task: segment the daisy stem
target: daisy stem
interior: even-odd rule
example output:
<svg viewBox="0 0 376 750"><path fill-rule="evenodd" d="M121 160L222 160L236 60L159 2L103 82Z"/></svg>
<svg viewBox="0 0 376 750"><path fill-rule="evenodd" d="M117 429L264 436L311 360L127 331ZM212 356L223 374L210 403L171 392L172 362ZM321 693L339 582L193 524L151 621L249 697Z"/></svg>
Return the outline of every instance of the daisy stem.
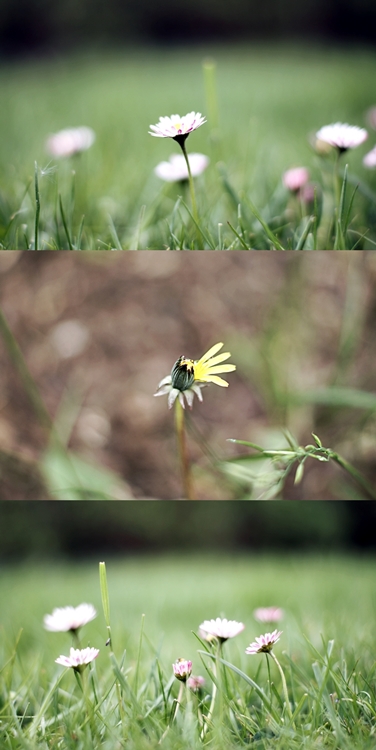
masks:
<svg viewBox="0 0 376 750"><path fill-rule="evenodd" d="M266 653L266 658L268 674L269 687L270 695L270 704L272 701L272 694L271 683L270 664L268 657L268 653Z"/></svg>
<svg viewBox="0 0 376 750"><path fill-rule="evenodd" d="M175 420L177 436L183 483L184 495L187 500L195 500L192 485L190 467L187 450L185 426L184 410L178 398L175 403Z"/></svg>
<svg viewBox="0 0 376 750"><path fill-rule="evenodd" d="M198 214L196 201L193 181L189 161L184 142L178 142L181 148L186 162L188 172L190 193L192 206L192 211L195 222L198 224Z"/></svg>
<svg viewBox="0 0 376 750"><path fill-rule="evenodd" d="M175 706L175 710L172 716L170 721L165 730L158 743L161 744L170 729L172 723L176 718L178 711L183 699L184 691L186 684L183 680L180 684L178 696L176 700Z"/></svg>
<svg viewBox="0 0 376 750"><path fill-rule="evenodd" d="M292 713L287 688L286 680L281 666L278 660L272 651L270 651L269 654L276 664L279 670L281 676L284 696L286 705L286 709L291 722L294 726Z"/></svg>
<svg viewBox="0 0 376 750"><path fill-rule="evenodd" d="M216 699L217 691L217 681L219 673L219 663L221 648L221 643L219 642L216 656L216 660L213 665L213 672L216 682L213 682L213 686L211 702L208 714L203 718L203 726L201 734L201 739L203 740L208 729L213 713Z"/></svg>

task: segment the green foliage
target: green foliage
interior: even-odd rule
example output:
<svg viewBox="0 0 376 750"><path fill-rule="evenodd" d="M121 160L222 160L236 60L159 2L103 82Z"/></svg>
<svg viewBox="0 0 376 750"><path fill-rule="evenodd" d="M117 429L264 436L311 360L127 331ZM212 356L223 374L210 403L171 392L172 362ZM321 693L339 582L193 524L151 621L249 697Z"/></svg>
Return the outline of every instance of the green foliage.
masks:
<svg viewBox="0 0 376 750"><path fill-rule="evenodd" d="M373 51L334 52L323 49L243 47L211 49L217 63L208 79L207 50L137 51L123 55L84 56L49 62L48 66L40 62L0 68L0 90L3 107L0 116L0 246L6 249L239 249L292 250L374 248L376 240L375 208L376 196L374 176L360 164L366 146L342 157L339 177L342 188L338 207L333 192L333 158L317 156L310 144L316 130L324 124L341 120L364 126L365 111L373 104L375 60ZM188 186L162 183L152 172L157 163L180 149L172 140L150 138L147 127L161 116L193 109L206 113L209 122L189 137L186 150L208 153L212 162L205 174L195 179L199 221L192 216ZM92 126L98 137L89 152L55 163L44 152L46 136L63 128L83 124ZM281 174L298 163L309 166L316 196L312 205L298 200L282 186Z"/></svg>

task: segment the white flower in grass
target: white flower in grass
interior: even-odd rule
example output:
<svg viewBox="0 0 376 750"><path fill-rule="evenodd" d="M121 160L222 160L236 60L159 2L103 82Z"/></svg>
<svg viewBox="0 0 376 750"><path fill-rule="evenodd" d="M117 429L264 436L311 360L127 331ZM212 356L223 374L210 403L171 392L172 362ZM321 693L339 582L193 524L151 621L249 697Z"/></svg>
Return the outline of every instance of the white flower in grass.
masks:
<svg viewBox="0 0 376 750"><path fill-rule="evenodd" d="M154 171L159 178L167 182L174 182L188 180L188 170L184 156L180 154L170 156L169 161L164 161L158 164ZM198 176L204 172L209 163L209 158L203 154L199 153L192 153L188 156L192 177Z"/></svg>
<svg viewBox="0 0 376 750"><path fill-rule="evenodd" d="M251 655L261 653L268 653L272 650L274 645L279 639L283 631L274 630L272 633L267 633L256 638L247 648L245 652L246 653Z"/></svg>
<svg viewBox="0 0 376 750"><path fill-rule="evenodd" d="M267 623L277 622L284 618L284 612L282 608L271 606L273 607L264 607L255 609L253 614L256 620Z"/></svg>
<svg viewBox="0 0 376 750"><path fill-rule="evenodd" d="M89 127L83 126L81 127L64 129L50 136L46 142L46 149L54 157L59 158L68 157L86 150L91 147L95 140L95 132Z"/></svg>
<svg viewBox="0 0 376 750"><path fill-rule="evenodd" d="M210 620L206 620L199 626L199 630L202 631L210 636L214 636L221 642L223 642L230 638L234 637L244 630L245 626L243 623L237 621L218 618Z"/></svg>
<svg viewBox="0 0 376 750"><path fill-rule="evenodd" d="M72 668L77 671L81 671L99 655L99 649L91 648L89 647L84 649L77 649L71 648L69 656L60 655L55 661L57 663L68 668Z"/></svg>
<svg viewBox="0 0 376 750"><path fill-rule="evenodd" d="M173 671L176 678L181 681L186 682L187 678L190 677L192 670L192 662L183 658L179 658L173 665Z"/></svg>
<svg viewBox="0 0 376 750"><path fill-rule="evenodd" d="M366 115L366 119L369 125L372 129L376 130L376 106L372 106L367 112Z"/></svg>
<svg viewBox="0 0 376 750"><path fill-rule="evenodd" d="M344 123L336 123L322 127L316 134L316 137L319 142L323 142L337 148L341 153L346 151L351 148L355 148L363 143L368 137L368 132L364 129Z"/></svg>
<svg viewBox="0 0 376 750"><path fill-rule="evenodd" d="M298 167L287 170L283 175L282 180L285 187L292 192L297 192L308 182L310 175L308 169L304 167Z"/></svg>
<svg viewBox="0 0 376 750"><path fill-rule="evenodd" d="M232 355L228 352L215 356L222 347L224 343L220 342L212 347L197 361L190 359L186 359L183 354L175 363L170 374L161 380L158 386L158 391L153 395L160 396L168 394L168 405L170 409L178 397L181 404L185 409L184 397L191 409L193 401L195 394L202 402L201 388L210 383L214 383L223 387L228 387L228 382L219 377L218 373L230 372L235 370L236 366L232 364L220 364Z"/></svg>
<svg viewBox="0 0 376 750"><path fill-rule="evenodd" d="M90 604L83 603L76 607L69 606L62 608L55 608L51 614L45 615L44 620L44 626L47 630L55 632L61 632L76 631L81 627L94 619L97 615L95 608Z"/></svg>
<svg viewBox="0 0 376 750"><path fill-rule="evenodd" d="M367 168L371 169L375 169L376 167L376 145L372 150L365 155L363 159L363 165Z"/></svg>
<svg viewBox="0 0 376 750"><path fill-rule="evenodd" d="M199 675L197 676L192 675L188 678L187 683L187 685L192 691L197 692L204 686L205 682L205 678Z"/></svg>
<svg viewBox="0 0 376 750"><path fill-rule="evenodd" d="M156 137L166 138L167 137L173 138L179 142L184 142L189 133L195 130L207 121L200 113L198 113L193 111L182 117L178 114L164 117L160 117L159 122L155 125L150 125L150 129L149 134Z"/></svg>

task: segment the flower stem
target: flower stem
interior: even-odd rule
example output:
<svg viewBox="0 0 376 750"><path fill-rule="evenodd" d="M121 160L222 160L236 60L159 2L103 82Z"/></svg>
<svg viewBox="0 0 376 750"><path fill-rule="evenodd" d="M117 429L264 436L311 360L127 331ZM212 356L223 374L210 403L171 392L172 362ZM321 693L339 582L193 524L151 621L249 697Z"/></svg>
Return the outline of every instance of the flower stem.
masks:
<svg viewBox="0 0 376 750"><path fill-rule="evenodd" d="M376 492L375 490L362 475L358 470L342 457L336 453L331 451L330 454L330 458L343 468L344 470L348 472L353 479L367 492L371 499L376 500Z"/></svg>
<svg viewBox="0 0 376 750"><path fill-rule="evenodd" d="M186 500L193 500L195 499L192 485L190 467L187 450L185 427L184 410L178 398L175 402L175 420L178 444L182 475L184 494Z"/></svg>
<svg viewBox="0 0 376 750"><path fill-rule="evenodd" d="M217 682L219 674L220 663L219 663L221 647L221 643L219 642L215 661L213 665L213 672L216 682L213 682L213 686L211 702L208 714L203 718L203 726L201 734L201 739L203 740L208 729L213 713L216 699L217 691Z"/></svg>
<svg viewBox="0 0 376 750"><path fill-rule="evenodd" d="M288 694L286 681L281 665L272 651L269 652L271 657L272 657L278 668L281 676L282 682L283 691L286 705L286 709L291 722L293 726L294 726L292 713Z"/></svg>
<svg viewBox="0 0 376 750"><path fill-rule="evenodd" d="M178 141L181 148L186 162L188 173L190 193L192 206L192 211L195 222L198 224L198 214L196 201L193 180L190 167L189 161L184 142Z"/></svg>

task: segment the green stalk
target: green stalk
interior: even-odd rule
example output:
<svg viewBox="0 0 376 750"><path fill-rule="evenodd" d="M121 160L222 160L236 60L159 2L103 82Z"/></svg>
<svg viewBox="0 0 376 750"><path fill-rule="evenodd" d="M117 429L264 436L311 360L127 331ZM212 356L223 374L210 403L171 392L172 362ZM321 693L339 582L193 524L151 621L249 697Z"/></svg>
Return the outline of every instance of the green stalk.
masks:
<svg viewBox="0 0 376 750"><path fill-rule="evenodd" d="M354 480L359 484L360 484L370 497L371 499L376 500L376 491L368 482L356 468L352 466L349 462L335 452L330 452L330 458L334 461L346 471L347 471Z"/></svg>
<svg viewBox="0 0 376 750"><path fill-rule="evenodd" d="M286 709L292 725L295 728L289 699L285 677L281 666L279 662L273 652L274 651L270 651L269 654L276 664L279 670L281 676L282 682L283 691L286 705Z"/></svg>
<svg viewBox="0 0 376 750"><path fill-rule="evenodd" d="M184 410L178 397L175 402L175 422L177 437L183 484L184 496L186 500L195 500L192 484L190 467L187 449L185 429L185 419Z"/></svg>
<svg viewBox="0 0 376 750"><path fill-rule="evenodd" d="M195 196L194 185L192 176L188 156L186 150L184 141L178 141L181 148L186 162L188 173L190 193L192 206L192 211L195 222L198 224L198 214L196 200Z"/></svg>
<svg viewBox="0 0 376 750"><path fill-rule="evenodd" d="M38 250L38 233L39 227L40 205L40 198L38 180L38 166L36 161L35 163L35 171L34 176L35 192L36 208L35 223L34 246L34 250Z"/></svg>
<svg viewBox="0 0 376 750"><path fill-rule="evenodd" d="M211 721L214 709L216 699L217 691L217 681L219 676L220 662L221 643L219 640L218 647L215 661L213 665L213 674L216 682L213 682L213 686L211 702L208 714L203 718L203 726L201 734L201 739L203 740L207 731L209 727L209 722Z"/></svg>

